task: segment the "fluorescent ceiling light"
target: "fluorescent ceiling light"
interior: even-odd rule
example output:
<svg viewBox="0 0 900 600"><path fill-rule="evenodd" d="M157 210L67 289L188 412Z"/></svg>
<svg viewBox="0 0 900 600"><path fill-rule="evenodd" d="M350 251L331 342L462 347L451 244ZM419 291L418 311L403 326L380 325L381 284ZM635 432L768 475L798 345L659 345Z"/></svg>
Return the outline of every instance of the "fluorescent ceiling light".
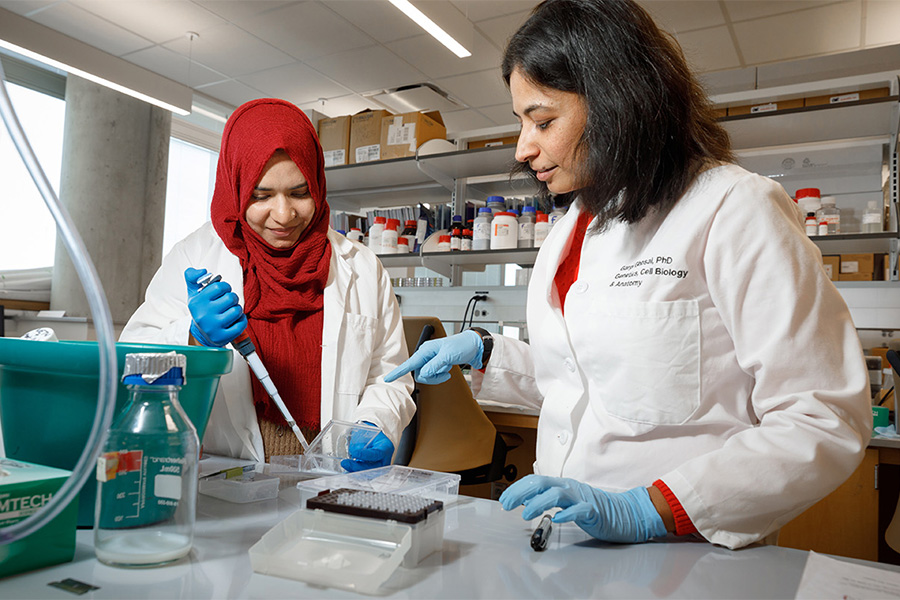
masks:
<svg viewBox="0 0 900 600"><path fill-rule="evenodd" d="M460 58L471 56L470 52L440 27L407 0L389 0L391 3L405 14L423 29Z"/></svg>
<svg viewBox="0 0 900 600"><path fill-rule="evenodd" d="M126 61L9 11L0 8L0 46L19 54L149 103L183 116L190 114L192 91L188 87Z"/></svg>
<svg viewBox="0 0 900 600"><path fill-rule="evenodd" d="M201 107L196 104L192 104L192 112L202 115L219 122L223 123L227 123L227 118L222 115L206 109Z"/></svg>

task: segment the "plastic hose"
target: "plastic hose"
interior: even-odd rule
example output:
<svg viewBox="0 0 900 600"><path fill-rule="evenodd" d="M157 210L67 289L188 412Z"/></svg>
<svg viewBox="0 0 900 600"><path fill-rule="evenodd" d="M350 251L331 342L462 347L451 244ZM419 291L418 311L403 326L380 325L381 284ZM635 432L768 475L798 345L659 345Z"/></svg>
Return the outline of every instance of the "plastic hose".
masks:
<svg viewBox="0 0 900 600"><path fill-rule="evenodd" d="M70 476L51 500L35 513L22 521L0 529L0 544L7 544L31 534L47 524L67 506L81 489L89 475L93 473L102 445L103 438L111 423L115 405L118 373L112 322L107 301L95 269L80 237L72 224L69 214L60 203L37 159L19 122L6 89L4 71L0 63L0 114L18 151L54 220L85 291L97 335L99 354L99 386L97 407L92 428L84 450Z"/></svg>

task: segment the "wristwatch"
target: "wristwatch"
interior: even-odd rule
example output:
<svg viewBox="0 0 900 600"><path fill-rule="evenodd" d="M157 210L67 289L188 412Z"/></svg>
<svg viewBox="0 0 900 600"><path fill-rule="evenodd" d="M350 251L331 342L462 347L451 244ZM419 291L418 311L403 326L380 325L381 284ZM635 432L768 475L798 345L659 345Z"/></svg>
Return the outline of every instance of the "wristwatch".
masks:
<svg viewBox="0 0 900 600"><path fill-rule="evenodd" d="M483 346L483 350L481 360L482 365L481 368L485 368L490 358L494 343L494 340L491 333L480 327L472 327L468 329L475 332L481 336Z"/></svg>

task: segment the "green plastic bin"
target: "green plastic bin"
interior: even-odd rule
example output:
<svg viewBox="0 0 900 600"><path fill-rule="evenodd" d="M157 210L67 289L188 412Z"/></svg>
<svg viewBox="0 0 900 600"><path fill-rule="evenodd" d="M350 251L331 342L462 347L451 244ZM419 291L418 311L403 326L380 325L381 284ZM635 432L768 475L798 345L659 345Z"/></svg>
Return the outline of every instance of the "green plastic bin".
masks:
<svg viewBox="0 0 900 600"><path fill-rule="evenodd" d="M0 419L6 456L17 460L69 470L73 469L85 446L93 423L99 386L99 351L97 342L64 341L56 342L0 338ZM117 343L116 348L120 382L117 390L116 415L122 410L128 397L128 390L121 382L126 353L178 351L187 357L185 383L179 395L179 400L202 440L216 393L220 376L231 371L234 356L231 349L127 343ZM88 479L79 496L78 527L93 526L96 483L93 477Z"/></svg>

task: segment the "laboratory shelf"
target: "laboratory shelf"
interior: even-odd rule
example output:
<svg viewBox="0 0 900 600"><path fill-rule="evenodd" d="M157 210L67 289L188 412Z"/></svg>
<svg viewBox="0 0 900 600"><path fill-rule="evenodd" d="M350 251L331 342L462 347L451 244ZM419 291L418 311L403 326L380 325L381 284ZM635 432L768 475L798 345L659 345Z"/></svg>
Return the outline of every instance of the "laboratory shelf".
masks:
<svg viewBox="0 0 900 600"><path fill-rule="evenodd" d="M333 209L354 210L375 206L384 207L407 205L419 203L449 202L456 179L495 176L509 172L515 161L515 145L500 146L448 152L416 157L409 157L326 168L329 203Z"/></svg>
<svg viewBox="0 0 900 600"><path fill-rule="evenodd" d="M377 255L385 267L413 267L422 266L449 277L451 272L453 266L495 264L517 264L523 267L533 266L539 249L529 248L522 249L437 252L427 252L419 254L385 254Z"/></svg>

